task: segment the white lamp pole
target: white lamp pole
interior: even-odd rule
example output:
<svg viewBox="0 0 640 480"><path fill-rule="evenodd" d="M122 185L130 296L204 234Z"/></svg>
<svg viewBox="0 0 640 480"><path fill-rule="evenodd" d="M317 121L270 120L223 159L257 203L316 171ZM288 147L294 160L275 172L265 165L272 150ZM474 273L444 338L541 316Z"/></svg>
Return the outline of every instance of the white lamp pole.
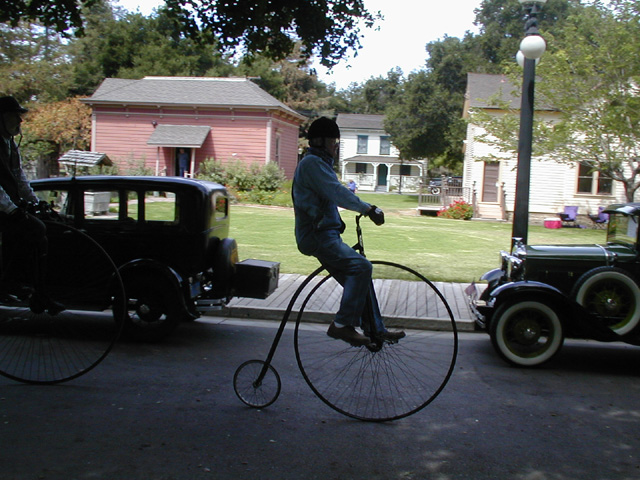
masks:
<svg viewBox="0 0 640 480"><path fill-rule="evenodd" d="M513 219L512 237L521 239L523 243L527 244L528 228L529 200L532 143L534 104L535 72L536 63L545 51L546 45L544 40L539 34L537 26L537 16L546 0L519 0L528 13L527 20L525 24L525 36L520 45L520 52L518 52L518 64L522 61L523 69L523 79L521 105L515 199Z"/></svg>

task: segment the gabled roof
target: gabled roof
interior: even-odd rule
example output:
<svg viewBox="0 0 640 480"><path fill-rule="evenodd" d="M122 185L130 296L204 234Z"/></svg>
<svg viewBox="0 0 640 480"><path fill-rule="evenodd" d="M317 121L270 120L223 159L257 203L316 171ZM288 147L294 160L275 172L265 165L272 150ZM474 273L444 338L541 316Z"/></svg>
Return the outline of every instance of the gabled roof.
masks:
<svg viewBox="0 0 640 480"><path fill-rule="evenodd" d="M247 78L231 77L226 78L208 77L144 77L143 79L135 80L112 78L106 78L91 97L83 100L84 103L95 104L174 106L205 107L280 109L292 114L301 119L305 118L269 94Z"/></svg>
<svg viewBox="0 0 640 480"><path fill-rule="evenodd" d="M87 167L91 167L99 165L105 165L110 166L112 163L108 156L104 153L75 150L70 150L59 158L58 162L63 165Z"/></svg>
<svg viewBox="0 0 640 480"><path fill-rule="evenodd" d="M373 130L384 131L384 123L385 115L348 114L338 114L336 122L340 129L369 130Z"/></svg>
<svg viewBox="0 0 640 480"><path fill-rule="evenodd" d="M467 89L466 93L469 106L473 108L499 108L498 103L505 103L511 108L516 109L520 107L520 95L518 86L513 83L509 78L503 75L468 73L467 78Z"/></svg>
<svg viewBox="0 0 640 480"><path fill-rule="evenodd" d="M512 80L504 75L468 73L466 94L465 111L471 108L501 109L505 104L508 108L517 110L521 107L521 92L522 86L514 84ZM541 105L540 102L536 102L535 110L557 110L548 106Z"/></svg>

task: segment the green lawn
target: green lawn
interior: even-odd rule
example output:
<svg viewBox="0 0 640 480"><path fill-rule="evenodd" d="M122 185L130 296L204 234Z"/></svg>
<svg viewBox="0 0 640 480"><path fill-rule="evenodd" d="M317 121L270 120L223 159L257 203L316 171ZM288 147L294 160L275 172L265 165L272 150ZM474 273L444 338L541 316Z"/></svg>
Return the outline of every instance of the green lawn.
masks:
<svg viewBox="0 0 640 480"><path fill-rule="evenodd" d="M417 215L410 213L417 206L417 196L370 194L361 194L361 199L385 209L386 223L378 228L366 218L363 224L364 242L368 258L375 260L385 260L404 264L417 270L433 281L468 282L478 278L485 272L498 266L498 252L510 248L512 224L494 222L453 220ZM231 235L238 242L240 258L256 258L281 262L281 273L308 273L318 266L317 261L298 252L295 244L293 211L291 209L232 205L231 210ZM568 228L562 229L546 229L541 226L529 226L529 244L561 244L600 243L605 241L605 232L600 230ZM355 244L355 215L351 212L341 212L348 229L342 238L349 244Z"/></svg>

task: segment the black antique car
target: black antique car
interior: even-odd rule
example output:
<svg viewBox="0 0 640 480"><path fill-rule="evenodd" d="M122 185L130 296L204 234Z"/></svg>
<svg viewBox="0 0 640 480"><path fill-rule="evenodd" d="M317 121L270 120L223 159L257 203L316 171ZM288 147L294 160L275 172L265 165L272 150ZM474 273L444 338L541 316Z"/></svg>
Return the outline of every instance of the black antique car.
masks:
<svg viewBox="0 0 640 480"><path fill-rule="evenodd" d="M490 334L492 343L499 355L510 363L522 366L535 366L550 360L560 349L565 338L583 338L609 342L617 340L640 346L640 246L639 239L640 203L611 205L604 211L610 215L606 243L590 245L525 245L515 239L511 253L501 252L500 268L485 273L481 279L489 284L478 297L477 289L469 289L471 305L476 317L476 325Z"/></svg>
<svg viewBox="0 0 640 480"><path fill-rule="evenodd" d="M31 184L39 198L50 203L62 221L87 233L106 250L120 270L127 298L128 312L125 331L131 337L141 340L158 340L172 332L182 320L196 319L201 313L222 308L232 297L266 298L277 287L279 263L251 259L239 263L236 240L229 238L229 199L225 187L211 182L174 177L87 176L33 180Z"/></svg>

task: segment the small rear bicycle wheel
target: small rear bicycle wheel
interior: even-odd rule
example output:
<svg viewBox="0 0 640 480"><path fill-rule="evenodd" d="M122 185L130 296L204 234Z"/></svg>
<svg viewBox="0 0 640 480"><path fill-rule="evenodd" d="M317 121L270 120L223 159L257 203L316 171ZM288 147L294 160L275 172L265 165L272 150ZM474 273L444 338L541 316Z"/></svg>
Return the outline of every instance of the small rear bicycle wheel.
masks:
<svg viewBox="0 0 640 480"><path fill-rule="evenodd" d="M332 320L342 295L342 288L331 276L319 277L300 306L295 328L294 343L297 361L304 378L316 395L326 404L340 413L360 420L381 422L403 418L421 410L434 400L444 388L452 374L457 356L458 340L456 324L451 310L444 297L435 285L417 272L405 266L389 262L373 261L374 285L383 319L387 328L403 328L407 336L396 343L379 342L376 347L354 347L344 342L330 338L326 333L328 325Z"/></svg>
<svg viewBox="0 0 640 480"><path fill-rule="evenodd" d="M264 408L272 404L279 396L281 389L281 381L279 375L274 367L261 360L249 360L240 365L235 372L233 380L234 390L239 399L248 406L255 408Z"/></svg>
<svg viewBox="0 0 640 480"><path fill-rule="evenodd" d="M46 265L45 292L53 300L63 305L65 309L58 313L33 309L29 297L22 299L6 299L0 306L0 374L13 380L36 384L53 384L73 379L88 372L100 363L111 350L120 334L124 322L125 304L124 288L117 268L103 248L86 234L72 227L56 222L46 222L49 247ZM5 249L6 244L3 248L3 256L11 253Z"/></svg>

